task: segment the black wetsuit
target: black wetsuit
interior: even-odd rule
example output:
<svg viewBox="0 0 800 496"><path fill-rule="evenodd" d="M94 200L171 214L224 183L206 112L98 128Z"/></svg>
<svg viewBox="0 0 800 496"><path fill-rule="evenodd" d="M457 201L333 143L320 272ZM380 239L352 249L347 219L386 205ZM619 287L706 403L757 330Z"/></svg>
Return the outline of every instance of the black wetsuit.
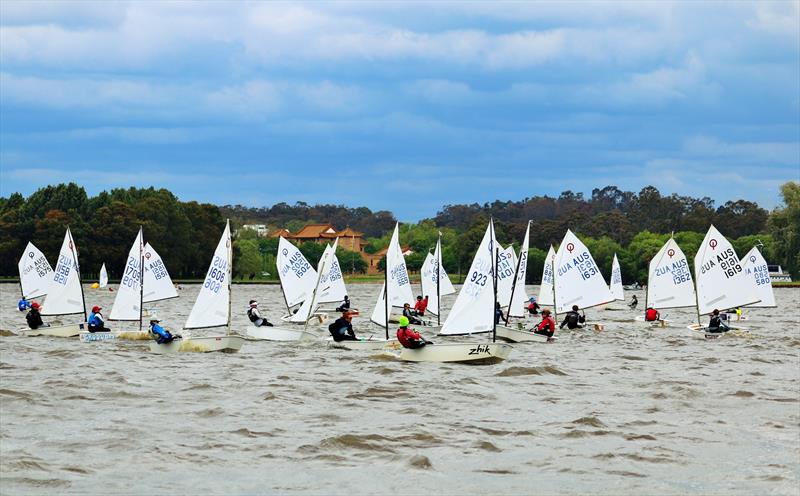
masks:
<svg viewBox="0 0 800 496"><path fill-rule="evenodd" d="M350 323L343 317L338 319L329 325L329 331L336 342L348 340L358 341L358 339L355 335L351 321Z"/></svg>
<svg viewBox="0 0 800 496"><path fill-rule="evenodd" d="M40 327L44 326L43 320L42 320L40 312L37 310L32 308L26 316L26 320L30 329L37 329Z"/></svg>
<svg viewBox="0 0 800 496"><path fill-rule="evenodd" d="M712 333L719 333L728 332L730 329L726 324L722 322L720 316L716 315L712 315L709 324L707 328L707 332Z"/></svg>
<svg viewBox="0 0 800 496"><path fill-rule="evenodd" d="M585 322L585 318L576 311L571 311L566 314L564 319L558 328L564 329L562 328L566 325L570 329L574 329L583 327L581 324Z"/></svg>

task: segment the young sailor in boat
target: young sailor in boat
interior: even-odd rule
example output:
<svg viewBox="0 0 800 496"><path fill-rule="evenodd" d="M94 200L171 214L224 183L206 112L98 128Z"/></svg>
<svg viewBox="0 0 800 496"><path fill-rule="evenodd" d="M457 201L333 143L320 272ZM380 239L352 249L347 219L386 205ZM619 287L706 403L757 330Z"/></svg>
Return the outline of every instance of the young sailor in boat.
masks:
<svg viewBox="0 0 800 496"><path fill-rule="evenodd" d="M561 329L563 329L565 325L570 329L583 328L583 323L585 323L585 316L578 313L579 309L578 305L573 305L571 311L566 313L565 317L559 327Z"/></svg>
<svg viewBox="0 0 800 496"><path fill-rule="evenodd" d="M502 310L499 302L495 302L495 325L499 324L499 323L501 319L505 321L506 319Z"/></svg>
<svg viewBox="0 0 800 496"><path fill-rule="evenodd" d="M552 316L549 309L544 309L542 312L542 321L537 325L535 327L534 333L537 334L544 335L548 337L548 341L552 341L555 330L556 323Z"/></svg>
<svg viewBox="0 0 800 496"><path fill-rule="evenodd" d="M730 329L728 325L723 322L720 317L720 313L718 309L714 309L711 316L709 324L707 328L707 332L712 333L721 333L728 332Z"/></svg>
<svg viewBox="0 0 800 496"><path fill-rule="evenodd" d="M426 340L415 330L408 328L409 320L407 317L403 316L399 320L400 326L397 331L397 338L403 347L413 349L421 348L429 344L434 344L431 342Z"/></svg>
<svg viewBox="0 0 800 496"><path fill-rule="evenodd" d="M415 315L424 316L428 303L428 296L426 295L424 299L421 295L419 295L413 309Z"/></svg>
<svg viewBox="0 0 800 496"><path fill-rule="evenodd" d="M403 309L402 316L407 318L409 323L416 325L421 325L423 322L415 317L412 311L409 303L405 303Z"/></svg>
<svg viewBox="0 0 800 496"><path fill-rule="evenodd" d="M249 304L250 308L246 311L249 319L256 327L265 326L274 326L267 319L261 316L257 307L259 303L255 300L250 300Z"/></svg>
<svg viewBox="0 0 800 496"><path fill-rule="evenodd" d="M632 298L631 302L629 304L629 308L633 310L635 310L638 304L638 300L636 295L633 295Z"/></svg>
<svg viewBox="0 0 800 496"><path fill-rule="evenodd" d="M535 297L531 297L527 306L528 313L531 315L538 315L539 313L540 306L539 305L536 301Z"/></svg>
<svg viewBox="0 0 800 496"><path fill-rule="evenodd" d="M350 340L357 341L358 339L355 334L352 324L352 318L357 312L344 311L341 317L329 325L328 329L332 336L334 341L338 342Z"/></svg>
<svg viewBox="0 0 800 496"><path fill-rule="evenodd" d="M98 306L94 306L90 314L88 321L88 328L89 332L93 333L98 332L110 332L112 329L105 327L104 323L104 319L101 313L102 308Z"/></svg>
<svg viewBox="0 0 800 496"><path fill-rule="evenodd" d="M33 302L31 306L30 310L26 316L26 320L30 329L37 329L41 327L49 327L49 324L45 324L42 319L41 315L39 311L40 307L39 303Z"/></svg>
<svg viewBox="0 0 800 496"><path fill-rule="evenodd" d="M645 315L645 321L647 322L651 322L660 320L660 313L652 307L648 307L646 310Z"/></svg>
<svg viewBox="0 0 800 496"><path fill-rule="evenodd" d="M181 335L174 335L160 326L159 324L160 320L157 318L150 318L150 326L149 330L158 344L165 344L171 342L177 338L181 338Z"/></svg>
<svg viewBox="0 0 800 496"><path fill-rule="evenodd" d="M346 294L342 303L342 304L335 309L338 312L344 312L350 309L350 302L349 298Z"/></svg>
<svg viewBox="0 0 800 496"><path fill-rule="evenodd" d="M29 302L23 297L23 298L19 300L18 305L18 310L21 312L28 310L31 306L31 303Z"/></svg>

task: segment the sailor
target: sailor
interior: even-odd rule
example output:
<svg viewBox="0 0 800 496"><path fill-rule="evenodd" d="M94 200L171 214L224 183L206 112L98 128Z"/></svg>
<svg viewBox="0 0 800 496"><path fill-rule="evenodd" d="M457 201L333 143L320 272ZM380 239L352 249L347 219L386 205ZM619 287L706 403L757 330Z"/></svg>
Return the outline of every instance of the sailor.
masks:
<svg viewBox="0 0 800 496"><path fill-rule="evenodd" d="M570 329L580 328L585 327L581 324L585 323L585 316L578 313L579 309L578 305L573 305L571 311L566 313L565 317L559 327L561 329L563 329L565 325Z"/></svg>
<svg viewBox="0 0 800 496"><path fill-rule="evenodd" d="M631 302L629 304L629 308L633 310L635 310L638 304L638 300L636 295L633 295L632 298Z"/></svg>
<svg viewBox="0 0 800 496"><path fill-rule="evenodd" d="M540 306L539 305L536 301L535 297L531 297L527 306L526 307L530 315L538 315L539 313Z"/></svg>
<svg viewBox="0 0 800 496"><path fill-rule="evenodd" d="M408 318L402 315L399 320L400 326L397 331L397 338L403 347L413 349L421 348L429 344L434 344L431 342L426 340L415 330L408 328L410 322Z"/></svg>
<svg viewBox="0 0 800 496"><path fill-rule="evenodd" d="M421 295L417 296L415 305L413 310L415 315L424 316L428 303L428 296L426 295L424 299Z"/></svg>
<svg viewBox="0 0 800 496"><path fill-rule="evenodd" d="M338 342L348 340L357 341L358 339L355 334L352 324L352 318L357 312L345 311L339 319L330 324L328 328L335 342Z"/></svg>
<svg viewBox="0 0 800 496"><path fill-rule="evenodd" d="M346 294L342 303L342 304L335 309L338 312L345 312L350 309L350 304L351 304L348 296Z"/></svg>
<svg viewBox="0 0 800 496"><path fill-rule="evenodd" d="M158 344L164 344L172 342L175 338L181 338L181 335L173 335L168 331L162 328L159 324L160 320L157 318L150 318L150 326L149 330Z"/></svg>
<svg viewBox="0 0 800 496"><path fill-rule="evenodd" d="M409 303L405 303L403 308L402 315L407 318L409 323L416 325L421 325L422 321L416 318L412 311Z"/></svg>
<svg viewBox="0 0 800 496"><path fill-rule="evenodd" d="M721 333L728 332L731 328L720 319L720 313L718 309L714 309L711 316L709 324L707 328L707 332L712 333Z"/></svg>
<svg viewBox="0 0 800 496"><path fill-rule="evenodd" d="M112 330L105 327L104 323L104 319L101 313L101 306L94 306L90 314L88 321L88 328L89 332L93 333L98 332L108 332Z"/></svg>
<svg viewBox="0 0 800 496"><path fill-rule="evenodd" d="M495 325L499 324L499 323L502 318L505 322L506 319L502 310L501 306L499 302L495 302Z"/></svg>
<svg viewBox="0 0 800 496"><path fill-rule="evenodd" d="M32 307L30 302L28 302L24 297L19 300L18 305L18 310L21 312L25 311Z"/></svg>
<svg viewBox="0 0 800 496"><path fill-rule="evenodd" d="M250 307L247 311L248 318L256 327L265 326L274 326L267 319L262 317L259 312L257 307L259 303L255 300L250 300L249 303Z"/></svg>
<svg viewBox="0 0 800 496"><path fill-rule="evenodd" d="M645 321L647 322L651 322L660 320L660 313L652 307L648 307L646 310L645 315Z"/></svg>
<svg viewBox="0 0 800 496"><path fill-rule="evenodd" d="M49 324L45 324L42 319L41 315L39 311L40 307L39 303L33 301L31 304L30 310L26 316L26 320L30 329L37 329L41 327L49 327Z"/></svg>
<svg viewBox="0 0 800 496"><path fill-rule="evenodd" d="M555 328L556 324L553 318L549 309L544 309L542 312L542 321L538 324L535 327L534 333L547 336L549 341L553 341L553 336L555 332Z"/></svg>

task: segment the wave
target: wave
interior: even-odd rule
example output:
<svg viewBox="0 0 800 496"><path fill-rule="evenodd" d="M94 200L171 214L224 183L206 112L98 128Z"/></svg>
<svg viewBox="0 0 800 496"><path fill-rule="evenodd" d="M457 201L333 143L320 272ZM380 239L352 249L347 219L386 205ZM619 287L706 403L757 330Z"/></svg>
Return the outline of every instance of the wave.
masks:
<svg viewBox="0 0 800 496"><path fill-rule="evenodd" d="M565 376L569 375L554 366L534 367L524 367L516 366L514 367L510 367L496 374L496 376L503 377L507 377L531 375L552 375Z"/></svg>

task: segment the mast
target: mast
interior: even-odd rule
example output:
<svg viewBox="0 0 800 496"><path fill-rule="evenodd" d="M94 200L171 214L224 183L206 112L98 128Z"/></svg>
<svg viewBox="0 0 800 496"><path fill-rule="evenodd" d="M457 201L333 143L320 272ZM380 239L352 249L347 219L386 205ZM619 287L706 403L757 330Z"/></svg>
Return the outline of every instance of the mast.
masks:
<svg viewBox="0 0 800 496"><path fill-rule="evenodd" d="M71 251L73 256L73 259L78 277L79 286L81 290L81 294L83 307L84 321L88 321L88 318L86 310L85 297L81 281L81 277L80 270L77 258L76 247L70 230L68 226L67 230L69 234L70 244Z"/></svg>
<svg viewBox="0 0 800 496"><path fill-rule="evenodd" d="M143 324L143 303L144 265L143 242L142 226L140 226L139 240L140 260L140 299L139 326L139 331L142 332Z"/></svg>
<svg viewBox="0 0 800 496"><path fill-rule="evenodd" d="M436 254L437 252L436 269L436 277L437 299L437 325L441 327L440 317L442 310L440 287L441 265L441 232L439 232L439 237L437 241Z"/></svg>
<svg viewBox="0 0 800 496"><path fill-rule="evenodd" d="M494 234L493 220L490 220L491 230L492 233L491 238L491 243L495 249L495 256L493 262L493 291L494 301L492 309L492 320L493 324L492 333L492 342L496 342L496 333L497 321L496 317L497 301L498 280L497 277L497 269L499 262L499 247L496 246L497 244Z"/></svg>
<svg viewBox="0 0 800 496"><path fill-rule="evenodd" d="M232 284L232 237L230 231L229 219L226 219L226 227L229 233L229 236L227 242L228 254L228 305L227 328L227 335L231 335L231 304L232 296L231 292Z"/></svg>
<svg viewBox="0 0 800 496"><path fill-rule="evenodd" d="M556 253L554 252L550 262L551 263L552 279L552 284L554 311L554 319L557 325L558 321L557 305L556 290L556 280L555 263Z"/></svg>
<svg viewBox="0 0 800 496"><path fill-rule="evenodd" d="M389 341L389 311L388 284L388 273L389 269L388 262L388 248L385 257L385 284L384 289L385 311L385 330L386 340Z"/></svg>

